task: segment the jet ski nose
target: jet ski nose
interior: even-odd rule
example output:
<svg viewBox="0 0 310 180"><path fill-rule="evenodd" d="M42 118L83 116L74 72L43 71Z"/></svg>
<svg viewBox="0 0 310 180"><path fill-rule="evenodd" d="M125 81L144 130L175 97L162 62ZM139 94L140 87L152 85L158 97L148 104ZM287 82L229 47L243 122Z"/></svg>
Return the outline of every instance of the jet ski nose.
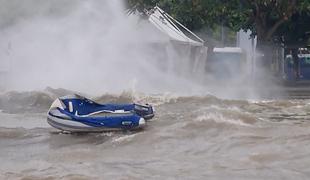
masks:
<svg viewBox="0 0 310 180"><path fill-rule="evenodd" d="M145 127L146 126L146 122L144 118L140 118L139 121L139 127Z"/></svg>

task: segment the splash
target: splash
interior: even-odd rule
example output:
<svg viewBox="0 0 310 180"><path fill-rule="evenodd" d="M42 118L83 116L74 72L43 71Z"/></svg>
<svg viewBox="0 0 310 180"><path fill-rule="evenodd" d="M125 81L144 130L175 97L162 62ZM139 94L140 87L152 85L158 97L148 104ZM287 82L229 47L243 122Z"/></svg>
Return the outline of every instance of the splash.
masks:
<svg viewBox="0 0 310 180"><path fill-rule="evenodd" d="M41 91L47 87L61 88L97 96L108 93L119 94L125 91L140 92L147 94L173 94L184 96L212 94L222 98L247 99L256 99L263 96L274 97L274 93L279 94L279 88L271 86L272 82L257 86L245 75L237 73L236 78L225 79L221 81L216 78L209 77L205 72L208 67L206 56L197 49L184 45L171 43L170 39L159 31L151 24L135 15L127 17L122 1L87 1L79 0L73 1L69 0L59 1L53 0L37 2L33 0L22 3L16 0L1 2L0 15L0 91L9 91L13 90L24 91ZM267 77L260 81L269 81ZM7 11L12 7L15 11ZM198 56L193 58L192 54Z"/></svg>
<svg viewBox="0 0 310 180"><path fill-rule="evenodd" d="M0 57L6 73L1 85L8 90L30 90L43 89L48 86L55 88L59 87L92 94L100 94L108 92L120 92L131 89L142 92L192 92L198 90L204 91L202 86L195 82L195 78L190 74L189 63L190 59L182 58L186 52L180 54L171 47L157 47L161 43L166 43L168 39L156 31L152 25L139 20L137 16L126 17L122 1L67 1L63 2L51 1L36 3L31 1L18 7L17 13L11 12L6 12L7 16L3 17L0 31ZM10 7L17 3L16 1L8 1L0 5ZM164 59L163 54L169 49L170 59ZM3 21L11 18L10 22Z"/></svg>

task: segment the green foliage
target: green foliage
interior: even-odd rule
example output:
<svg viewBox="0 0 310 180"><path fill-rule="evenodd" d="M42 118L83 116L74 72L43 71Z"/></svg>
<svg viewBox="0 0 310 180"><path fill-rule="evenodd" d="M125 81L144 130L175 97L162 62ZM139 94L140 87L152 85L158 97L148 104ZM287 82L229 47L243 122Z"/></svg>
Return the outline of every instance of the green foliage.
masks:
<svg viewBox="0 0 310 180"><path fill-rule="evenodd" d="M302 11L296 12L292 15L291 19L283 24L283 26L279 27L274 36L275 41L277 41L284 44L288 47L302 47L307 45L310 39L309 40L310 34L310 11Z"/></svg>
<svg viewBox="0 0 310 180"><path fill-rule="evenodd" d="M157 5L166 11L191 30L212 29L218 31L218 26L223 25L234 31L242 30L251 30L253 36L258 36L258 44L264 43L293 44L298 44L301 46L307 43L309 36L306 32L310 32L309 18L310 14L310 0L127 0L130 7L140 10L147 8L151 8Z"/></svg>

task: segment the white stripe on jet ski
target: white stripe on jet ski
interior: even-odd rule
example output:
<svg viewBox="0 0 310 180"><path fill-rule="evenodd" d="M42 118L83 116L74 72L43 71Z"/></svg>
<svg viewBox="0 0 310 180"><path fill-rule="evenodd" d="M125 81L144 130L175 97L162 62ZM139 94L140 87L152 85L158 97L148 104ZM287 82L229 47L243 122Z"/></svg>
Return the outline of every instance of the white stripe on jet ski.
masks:
<svg viewBox="0 0 310 180"><path fill-rule="evenodd" d="M66 120L54 117L50 115L48 115L48 118L52 120L57 123L66 125L70 126L79 127L91 127L93 126L89 126L85 124L75 121L70 120Z"/></svg>

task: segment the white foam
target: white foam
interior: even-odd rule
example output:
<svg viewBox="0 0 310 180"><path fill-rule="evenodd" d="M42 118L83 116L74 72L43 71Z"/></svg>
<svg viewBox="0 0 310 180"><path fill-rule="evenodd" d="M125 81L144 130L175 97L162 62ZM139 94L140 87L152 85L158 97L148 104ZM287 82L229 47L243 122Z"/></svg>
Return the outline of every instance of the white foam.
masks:
<svg viewBox="0 0 310 180"><path fill-rule="evenodd" d="M241 126L250 126L252 125L244 122L240 119L233 118L231 117L227 117L222 114L218 113L219 112L215 112L213 113L209 113L202 115L201 115L194 119L194 121L198 122L213 121L217 123L226 123Z"/></svg>
<svg viewBox="0 0 310 180"><path fill-rule="evenodd" d="M133 138L139 134L141 133L136 133L138 134L126 135L119 137L113 138L112 142L117 143L127 142L132 141Z"/></svg>

